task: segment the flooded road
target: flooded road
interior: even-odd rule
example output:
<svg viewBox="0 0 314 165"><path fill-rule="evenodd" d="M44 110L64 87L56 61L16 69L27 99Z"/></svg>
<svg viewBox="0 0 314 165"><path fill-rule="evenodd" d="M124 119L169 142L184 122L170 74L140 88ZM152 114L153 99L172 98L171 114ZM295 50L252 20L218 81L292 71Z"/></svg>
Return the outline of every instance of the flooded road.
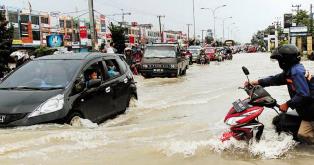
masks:
<svg viewBox="0 0 314 165"><path fill-rule="evenodd" d="M163 164L167 165L180 164L239 164L243 165L248 164L313 164L314 158L314 147L299 146L293 141L291 136L283 134L279 136L275 133L271 125L271 120L277 114L270 109L266 109L259 119L266 126L261 142L249 144L232 140L223 144L219 140L220 134L228 128L222 121L232 102L237 99L246 97L245 93L237 88L246 80L240 67L247 66L251 73L250 78L255 79L280 72L276 62L269 60L269 54L237 54L232 61L227 61L220 64L213 62L208 66L192 65L188 71L186 76L176 79L161 78L147 79L136 77L138 84L139 101L124 114L99 125L83 120L83 127L73 127L66 125L42 125L0 130L0 164L102 164L117 165L126 164L130 165L147 164L156 165ZM267 90L281 103L289 98L285 87L275 87ZM314 64L310 62L304 62L305 66L314 72Z"/></svg>

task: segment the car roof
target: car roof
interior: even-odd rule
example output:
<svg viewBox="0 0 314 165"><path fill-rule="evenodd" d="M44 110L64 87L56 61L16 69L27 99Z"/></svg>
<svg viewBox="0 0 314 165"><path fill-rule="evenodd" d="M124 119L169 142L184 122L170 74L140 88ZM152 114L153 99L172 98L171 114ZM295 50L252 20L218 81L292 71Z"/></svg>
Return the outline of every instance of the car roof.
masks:
<svg viewBox="0 0 314 165"><path fill-rule="evenodd" d="M91 53L67 53L55 55L49 55L37 58L34 60L90 60L102 57L111 57L122 56L118 54L103 53L99 52L93 52Z"/></svg>

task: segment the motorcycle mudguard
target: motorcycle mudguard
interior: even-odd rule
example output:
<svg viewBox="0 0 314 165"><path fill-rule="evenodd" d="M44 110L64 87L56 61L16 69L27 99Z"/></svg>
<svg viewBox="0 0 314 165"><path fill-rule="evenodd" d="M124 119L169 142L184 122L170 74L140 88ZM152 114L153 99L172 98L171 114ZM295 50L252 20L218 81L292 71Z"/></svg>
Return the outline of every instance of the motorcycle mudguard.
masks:
<svg viewBox="0 0 314 165"><path fill-rule="evenodd" d="M277 133L280 134L281 132L285 132L290 134L293 135L294 140L298 140L297 136L299 127L300 127L301 121L301 120L298 115L292 114L291 114L282 113L277 116L274 117L272 123L275 127Z"/></svg>

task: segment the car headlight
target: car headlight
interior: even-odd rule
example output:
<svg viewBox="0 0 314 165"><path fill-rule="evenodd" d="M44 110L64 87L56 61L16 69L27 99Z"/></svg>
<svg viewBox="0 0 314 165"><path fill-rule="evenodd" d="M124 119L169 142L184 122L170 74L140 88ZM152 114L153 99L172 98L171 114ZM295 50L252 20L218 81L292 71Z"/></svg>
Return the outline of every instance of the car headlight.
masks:
<svg viewBox="0 0 314 165"><path fill-rule="evenodd" d="M29 118L46 114L61 110L63 108L64 104L64 94L60 94L56 96L49 99L43 103L32 112L28 117Z"/></svg>
<svg viewBox="0 0 314 165"><path fill-rule="evenodd" d="M148 65L145 64L141 66L144 68L148 68Z"/></svg>
<svg viewBox="0 0 314 165"><path fill-rule="evenodd" d="M171 68L173 69L177 67L175 64L171 64L170 67Z"/></svg>

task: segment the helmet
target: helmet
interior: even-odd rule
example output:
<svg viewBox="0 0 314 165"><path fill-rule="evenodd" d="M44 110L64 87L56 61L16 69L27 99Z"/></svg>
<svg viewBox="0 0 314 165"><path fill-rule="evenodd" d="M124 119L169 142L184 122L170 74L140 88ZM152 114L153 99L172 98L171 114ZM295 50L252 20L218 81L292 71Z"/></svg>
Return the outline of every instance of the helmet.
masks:
<svg viewBox="0 0 314 165"><path fill-rule="evenodd" d="M284 45L277 48L273 51L270 57L271 59L275 59L278 60L280 68L284 70L287 70L291 68L294 64L298 64L299 63L301 58L300 56L300 52L298 48L295 45L289 44L285 45Z"/></svg>

